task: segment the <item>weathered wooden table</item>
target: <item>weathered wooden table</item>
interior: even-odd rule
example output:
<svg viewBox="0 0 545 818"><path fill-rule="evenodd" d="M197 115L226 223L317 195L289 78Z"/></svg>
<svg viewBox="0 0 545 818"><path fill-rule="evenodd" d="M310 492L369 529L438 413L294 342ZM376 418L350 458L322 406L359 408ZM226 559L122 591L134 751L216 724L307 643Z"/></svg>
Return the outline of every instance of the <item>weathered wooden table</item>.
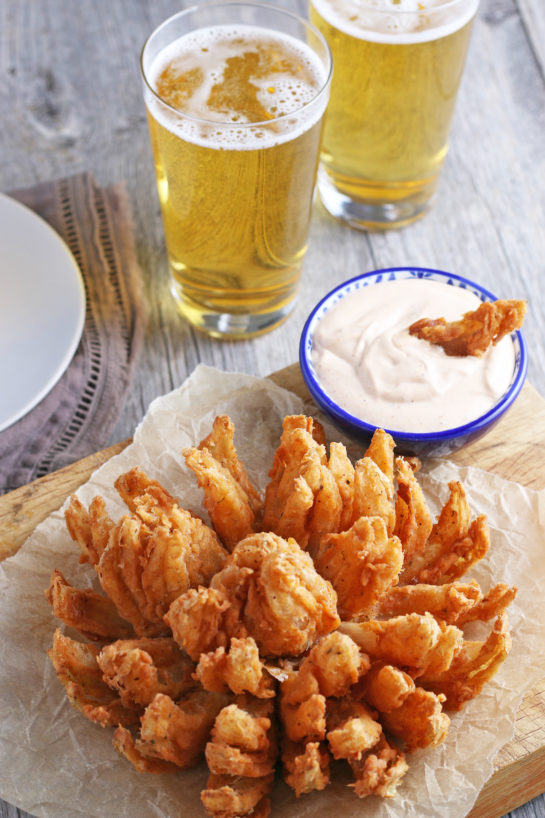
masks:
<svg viewBox="0 0 545 818"><path fill-rule="evenodd" d="M138 69L138 54L145 38L158 22L190 3L185 0L96 0L92 3L67 3L62 0L0 0L0 112L0 190L5 191L85 170L93 172L101 185L126 180L134 215L139 259L144 275L150 314L145 343L131 390L112 437L112 443L128 438L153 398L180 384L200 361L224 369L265 375L295 361L300 331L310 308L333 286L360 271L407 264L445 269L476 279L501 297L526 297L530 305L525 330L530 349L529 381L545 396L545 345L541 334L545 321L545 300L541 296L541 284L545 279L545 8L543 0L482 0L458 101L450 148L434 210L422 221L402 231L383 234L360 234L333 221L316 203L301 291L296 309L282 329L249 342L215 342L198 334L180 320L168 293L168 274ZM541 796L509 814L514 818L545 817L545 796ZM0 818L25 818L25 813L0 801ZM306 0L286 1L278 4L306 13Z"/></svg>

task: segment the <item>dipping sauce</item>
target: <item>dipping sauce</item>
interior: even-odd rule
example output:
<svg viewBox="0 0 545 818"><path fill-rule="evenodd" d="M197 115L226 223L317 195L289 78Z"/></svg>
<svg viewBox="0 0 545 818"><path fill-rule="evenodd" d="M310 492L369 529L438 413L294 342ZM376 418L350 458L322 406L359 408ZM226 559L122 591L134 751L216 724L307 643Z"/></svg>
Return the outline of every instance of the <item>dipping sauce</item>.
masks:
<svg viewBox="0 0 545 818"><path fill-rule="evenodd" d="M480 306L480 299L469 290L426 279L412 279L383 282L349 292L325 313L317 324L313 338L312 362L321 387L336 404L359 419L370 424L405 433L438 432L464 425L489 411L507 390L512 380L515 363L515 351L511 337L505 337L495 346L490 346L483 357L448 357L441 347L409 335L408 328L417 319L443 317L449 322Z"/></svg>

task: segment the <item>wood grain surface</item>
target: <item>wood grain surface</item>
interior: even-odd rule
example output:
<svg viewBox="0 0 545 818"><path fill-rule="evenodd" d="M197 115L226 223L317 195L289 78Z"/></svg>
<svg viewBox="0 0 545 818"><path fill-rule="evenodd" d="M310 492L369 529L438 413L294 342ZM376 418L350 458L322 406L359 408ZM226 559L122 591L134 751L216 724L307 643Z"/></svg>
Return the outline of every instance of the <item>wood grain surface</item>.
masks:
<svg viewBox="0 0 545 818"><path fill-rule="evenodd" d="M194 0L96 0L92 3L72 3L61 0L0 0L0 188L3 192L82 171L91 171L102 186L126 181L133 211L138 255L143 274L148 316L146 339L132 387L109 443L119 445L131 435L153 398L181 384L200 362L222 369L265 375L295 361L300 333L311 307L331 288L356 273L390 266L410 264L440 268L473 278L501 297L526 297L530 304L525 330L530 350L529 382L545 396L545 300L542 296L545 273L545 0L481 0L455 114L450 147L434 207L424 220L402 231L379 234L359 233L333 221L316 201L301 288L296 308L281 329L250 342L217 342L195 332L179 318L169 292L169 278L148 133L141 95L138 59L144 39L159 22ZM527 414L510 436L528 445L512 468L524 480L528 450L538 455L529 391L519 398L530 403ZM542 763L520 777L518 796L528 802L545 776ZM31 502L42 503L26 489L19 490L17 524L33 525ZM511 818L545 818L545 798L541 796L513 812ZM26 818L25 813L0 801L0 818ZM480 464L485 466L500 453L504 440L497 440L497 451L479 451ZM306 14L306 0L279 0L278 4ZM89 450L90 464L80 463L79 468L93 468L98 456ZM512 802L507 796L501 810L507 813Z"/></svg>
<svg viewBox="0 0 545 818"><path fill-rule="evenodd" d="M541 684L524 697L517 716L514 739L499 752L495 764L495 773L487 783L470 814L470 818L498 818L508 809L517 807L545 790L545 671ZM545 488L545 472L542 467L542 455L545 444L545 401L527 384L514 406L488 435L452 455L450 459L462 465L475 465L535 489ZM0 560L16 552L36 525L63 503L66 498L91 476L93 471L124 448L131 441L124 441L0 498ZM312 403L303 381L298 365L293 365L269 376L278 384L299 395L306 403L308 412L312 412Z"/></svg>

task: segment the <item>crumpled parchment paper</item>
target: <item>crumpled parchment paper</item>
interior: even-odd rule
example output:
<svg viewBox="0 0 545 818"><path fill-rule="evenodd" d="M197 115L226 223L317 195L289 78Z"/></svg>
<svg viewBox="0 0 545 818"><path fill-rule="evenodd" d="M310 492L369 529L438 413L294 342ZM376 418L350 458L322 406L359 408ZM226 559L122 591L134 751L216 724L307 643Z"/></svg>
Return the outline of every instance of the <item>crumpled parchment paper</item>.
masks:
<svg viewBox="0 0 545 818"><path fill-rule="evenodd" d="M196 818L205 814L199 796L208 775L204 765L172 775L141 775L112 748L112 730L92 724L71 707L46 655L57 623L44 596L52 569L59 568L71 583L84 588L97 583L91 566L78 564L79 550L67 534L62 509L42 523L15 556L0 564L0 796L40 818L150 818ZM467 577L477 579L484 589L500 581L518 586L518 594L509 611L514 648L496 676L460 713L453 715L448 739L437 748L417 751L409 757L410 769L395 799L357 798L349 787L350 775L340 764L334 766L334 781L325 791L297 798L280 780L275 787L271 813L286 818L327 818L342 814L344 818L459 818L467 814L493 769L493 758L513 735L514 718L521 699L545 674L545 553L545 493L532 491L478 469L461 469L446 461L437 461L420 476L431 509L436 515L446 498L448 480L463 479L473 513L487 513L492 532L491 552ZM134 443L99 469L77 493L85 504L96 494L103 494L110 514L116 519L126 511L112 486L118 474L138 464L184 502L185 507L203 514L201 492L180 451L209 434L215 414L226 413L234 419L237 450L256 486L264 489L285 414L304 411L301 399L266 380L199 366L182 387L154 401L134 436ZM339 432L327 426L328 439L343 439Z"/></svg>

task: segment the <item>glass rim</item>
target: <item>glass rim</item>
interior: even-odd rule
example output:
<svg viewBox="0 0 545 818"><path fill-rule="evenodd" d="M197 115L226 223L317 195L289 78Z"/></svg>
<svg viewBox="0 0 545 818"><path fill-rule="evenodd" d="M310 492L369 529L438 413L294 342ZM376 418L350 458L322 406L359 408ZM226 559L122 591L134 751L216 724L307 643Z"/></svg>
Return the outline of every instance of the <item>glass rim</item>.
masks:
<svg viewBox="0 0 545 818"><path fill-rule="evenodd" d="M477 9L481 0L448 0L440 5L436 6L425 7L417 9L408 9L392 6L385 8L381 8L371 5L369 0L359 0L359 5L363 11L378 15L411 15L432 14L447 11L454 7L466 4L470 5L474 4Z"/></svg>
<svg viewBox="0 0 545 818"><path fill-rule="evenodd" d="M333 72L333 60L331 50L327 41L318 28L295 12L257 0L209 0L211 1L189 7L175 13L156 26L146 39L141 49L139 62L141 75L147 89L159 103L167 108L174 114L196 124L221 128L238 129L245 129L269 127L294 115L298 115L306 109L315 105L326 92L330 84ZM287 114L282 114L272 119L254 122L231 122L218 120L204 119L193 116L171 105L162 98L153 87L146 74L144 67L144 58L145 52L153 37L176 19L216 6L229 7L251 7L274 12L303 24L305 28L314 34L323 47L328 60L325 78L315 96L310 100Z"/></svg>

